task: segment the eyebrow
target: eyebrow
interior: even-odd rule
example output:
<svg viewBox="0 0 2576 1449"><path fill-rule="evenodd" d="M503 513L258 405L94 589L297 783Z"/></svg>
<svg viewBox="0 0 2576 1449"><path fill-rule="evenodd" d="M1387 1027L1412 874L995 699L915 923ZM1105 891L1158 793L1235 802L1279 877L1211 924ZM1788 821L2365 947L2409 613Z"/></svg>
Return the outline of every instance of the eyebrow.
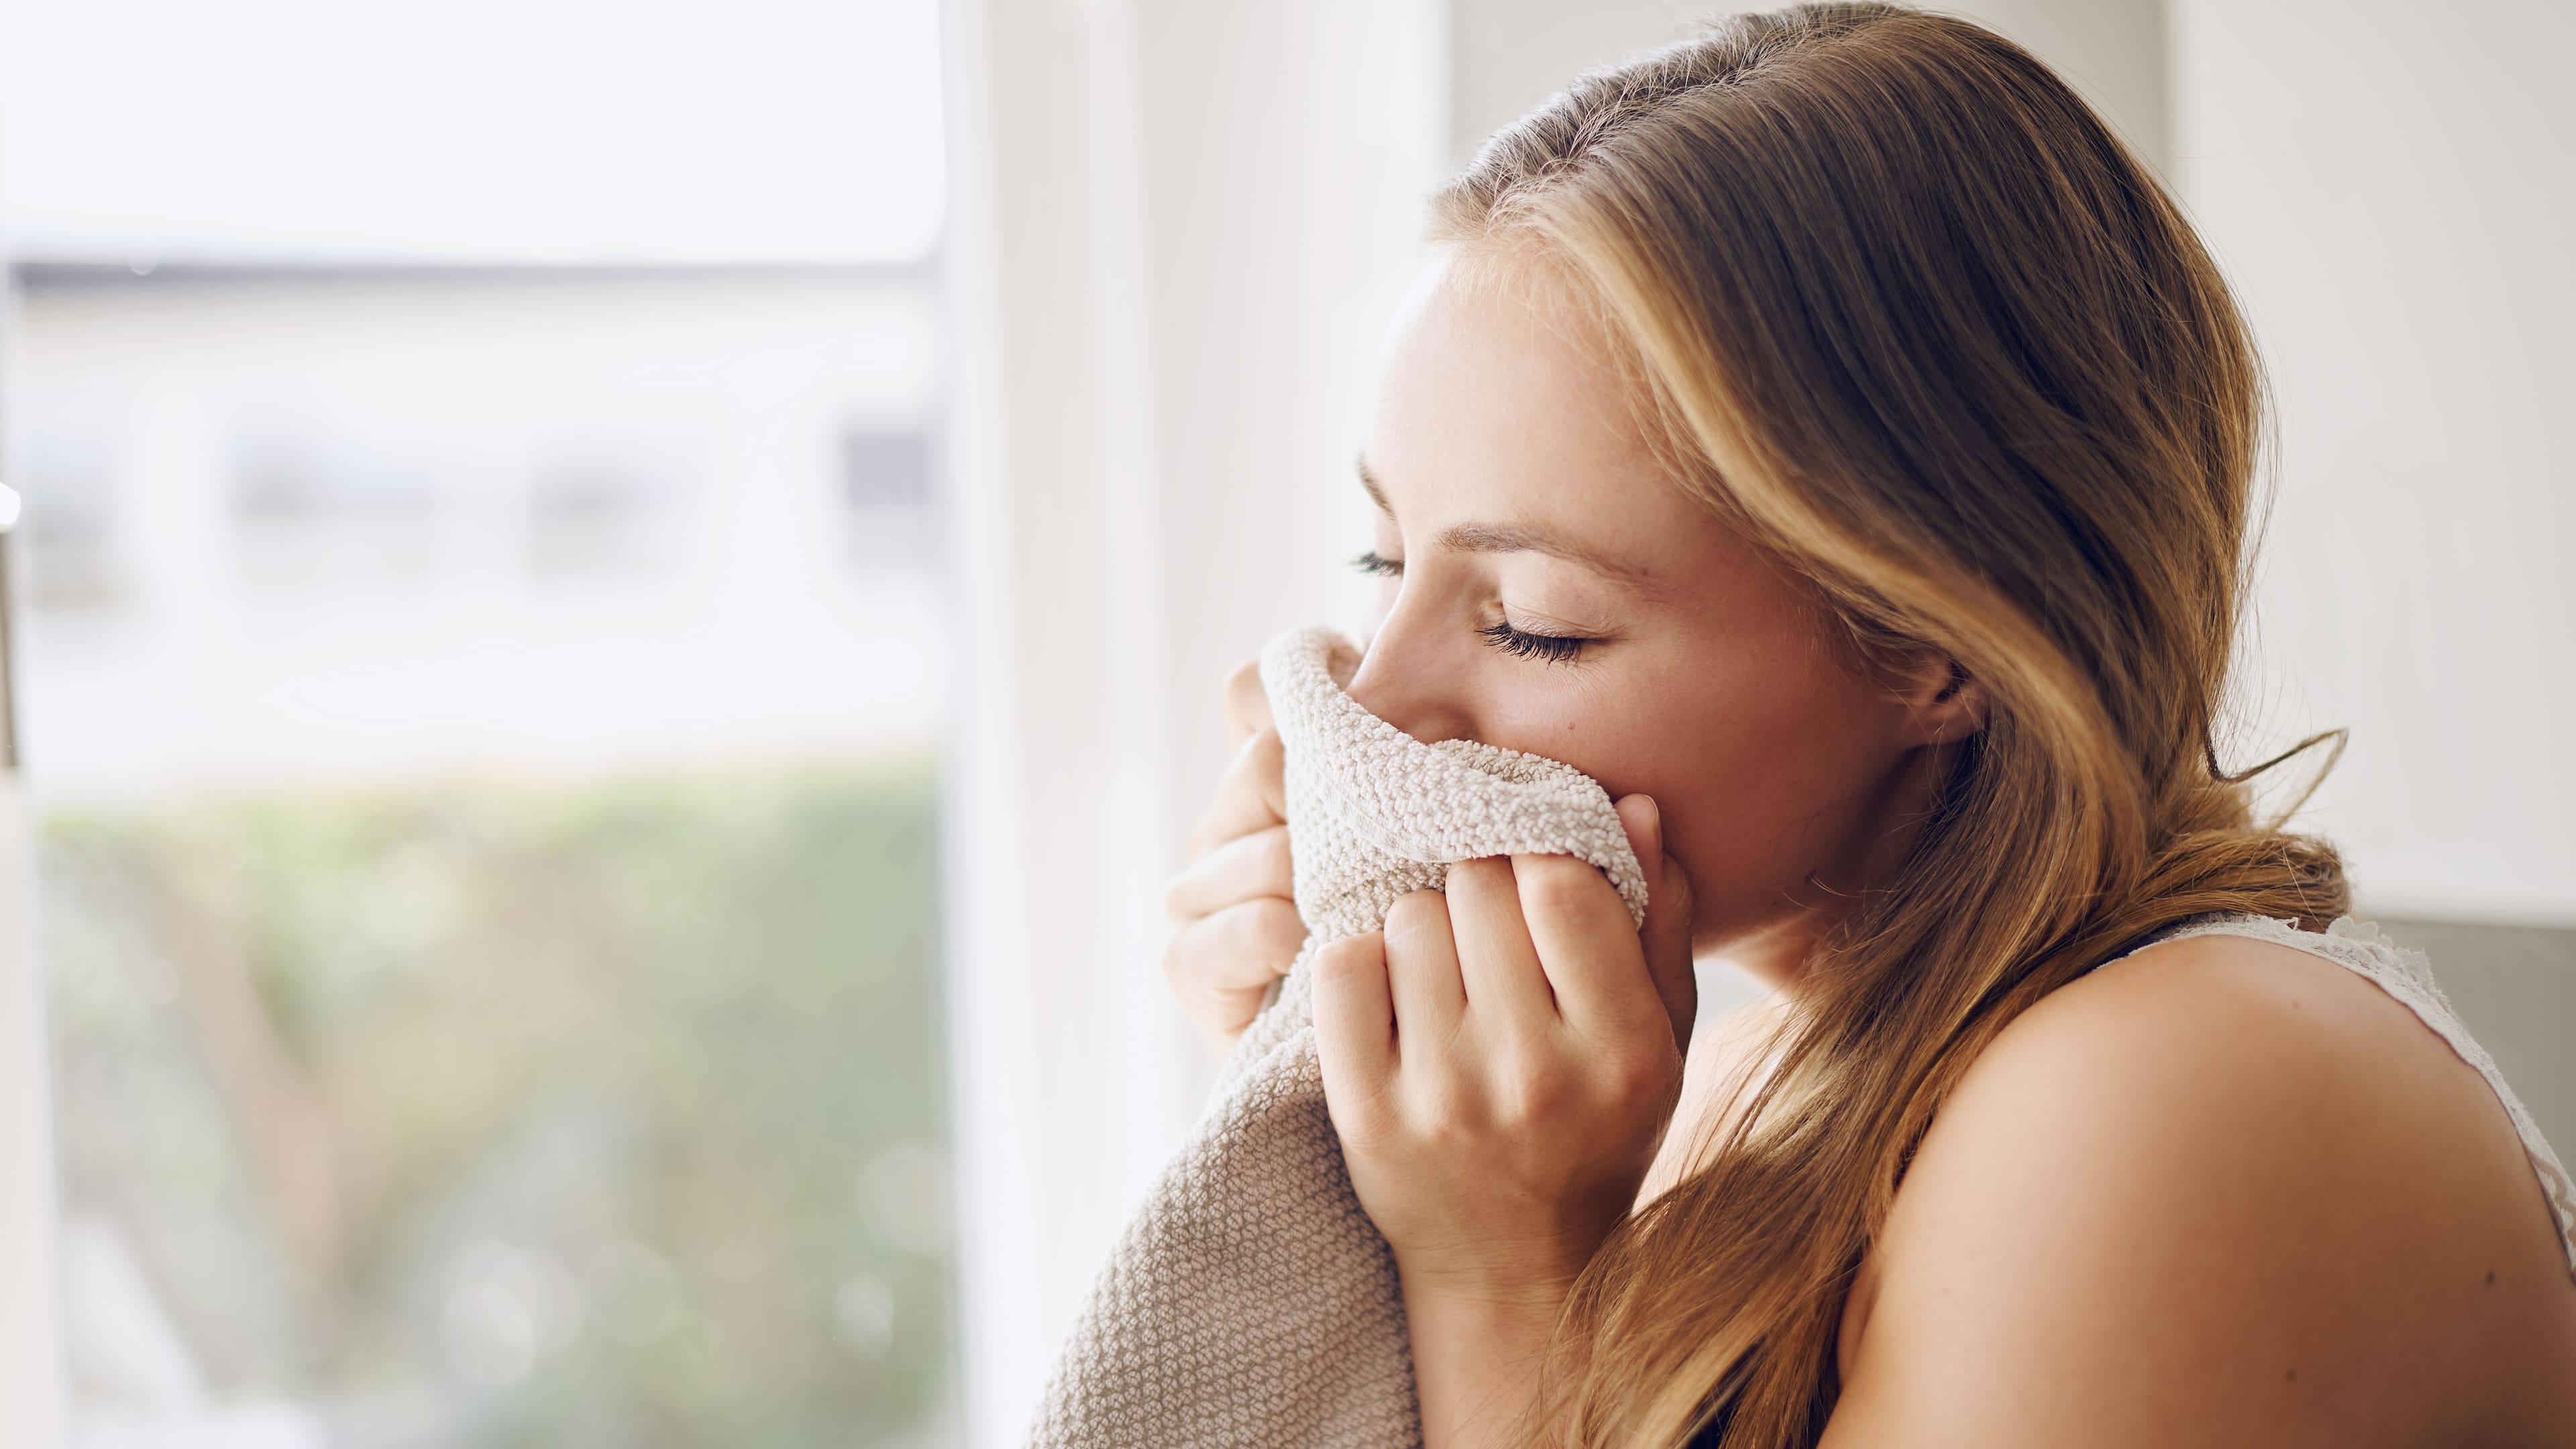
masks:
<svg viewBox="0 0 2576 1449"><path fill-rule="evenodd" d="M1643 589L1660 592L1663 585L1642 569L1550 531L1525 525L1469 522L1444 529L1433 541L1442 548L1473 553L1537 552L1570 562ZM1359 481L1376 507L1391 519L1396 515L1379 480L1363 457L1356 462Z"/></svg>

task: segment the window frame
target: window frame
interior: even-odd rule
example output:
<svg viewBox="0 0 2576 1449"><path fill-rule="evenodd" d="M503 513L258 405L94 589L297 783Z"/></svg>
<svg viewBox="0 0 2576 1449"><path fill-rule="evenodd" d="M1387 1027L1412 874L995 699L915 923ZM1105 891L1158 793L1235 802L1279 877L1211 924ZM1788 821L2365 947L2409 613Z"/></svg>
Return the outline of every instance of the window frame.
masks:
<svg viewBox="0 0 2576 1449"><path fill-rule="evenodd" d="M64 1382L56 1256L57 1208L44 991L36 944L33 811L22 776L16 723L15 620L18 598L15 538L0 532L0 1286L0 1404L13 1405L12 1439L33 1449L55 1449L64 1442ZM14 291L5 254L0 254L0 305L14 312Z"/></svg>

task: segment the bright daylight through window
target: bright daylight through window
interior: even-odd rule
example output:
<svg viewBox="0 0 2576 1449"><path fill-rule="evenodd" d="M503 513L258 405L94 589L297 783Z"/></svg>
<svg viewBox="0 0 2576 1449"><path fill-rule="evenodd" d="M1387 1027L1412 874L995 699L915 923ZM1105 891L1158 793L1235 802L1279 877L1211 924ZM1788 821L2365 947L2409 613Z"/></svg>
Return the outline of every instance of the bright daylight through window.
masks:
<svg viewBox="0 0 2576 1449"><path fill-rule="evenodd" d="M585 0L462 0L430 12L326 1L3 0L0 25L0 226L9 265L4 471L28 502L14 547L23 759L36 807L72 1443L85 1446L949 1444L956 1432L933 751L947 692L930 433L941 327L930 277L942 210L933 0L636 7Z"/></svg>

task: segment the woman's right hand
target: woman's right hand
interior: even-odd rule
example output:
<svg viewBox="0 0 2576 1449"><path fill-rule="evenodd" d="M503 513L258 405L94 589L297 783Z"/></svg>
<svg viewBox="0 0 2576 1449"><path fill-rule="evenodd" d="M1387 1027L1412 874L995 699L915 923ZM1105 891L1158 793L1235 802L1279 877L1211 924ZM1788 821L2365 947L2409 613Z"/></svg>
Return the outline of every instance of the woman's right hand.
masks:
<svg viewBox="0 0 2576 1449"><path fill-rule="evenodd" d="M1257 1014L1272 983L1287 972L1307 933L1293 900L1288 831L1285 823L1282 751L1256 666L1248 662L1229 676L1224 689L1226 718L1237 751L1211 803L1187 839L1188 866L1171 881L1165 901L1173 926L1164 955L1165 976L1180 1005L1220 1051L1228 1049Z"/></svg>

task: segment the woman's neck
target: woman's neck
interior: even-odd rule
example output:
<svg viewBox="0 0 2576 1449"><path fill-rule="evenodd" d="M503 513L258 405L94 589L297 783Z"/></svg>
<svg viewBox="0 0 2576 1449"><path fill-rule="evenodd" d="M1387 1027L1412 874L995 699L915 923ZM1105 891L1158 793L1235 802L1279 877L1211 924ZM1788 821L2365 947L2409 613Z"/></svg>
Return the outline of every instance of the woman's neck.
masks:
<svg viewBox="0 0 2576 1449"><path fill-rule="evenodd" d="M1694 954L1701 959L1719 961L1738 970L1772 990L1793 995L1817 944L1842 914L1822 907L1801 904L1755 927L1702 947Z"/></svg>
<svg viewBox="0 0 2576 1449"><path fill-rule="evenodd" d="M1943 781L1954 766L1957 746L1936 746L1909 751L1885 776L1867 813L1868 824L1855 832L1842 856L1811 872L1798 888L1786 894L1779 910L1760 922L1716 940L1696 943L1698 957L1724 961L1778 992L1793 996L1818 944L1867 897L1894 885L1914 847Z"/></svg>

